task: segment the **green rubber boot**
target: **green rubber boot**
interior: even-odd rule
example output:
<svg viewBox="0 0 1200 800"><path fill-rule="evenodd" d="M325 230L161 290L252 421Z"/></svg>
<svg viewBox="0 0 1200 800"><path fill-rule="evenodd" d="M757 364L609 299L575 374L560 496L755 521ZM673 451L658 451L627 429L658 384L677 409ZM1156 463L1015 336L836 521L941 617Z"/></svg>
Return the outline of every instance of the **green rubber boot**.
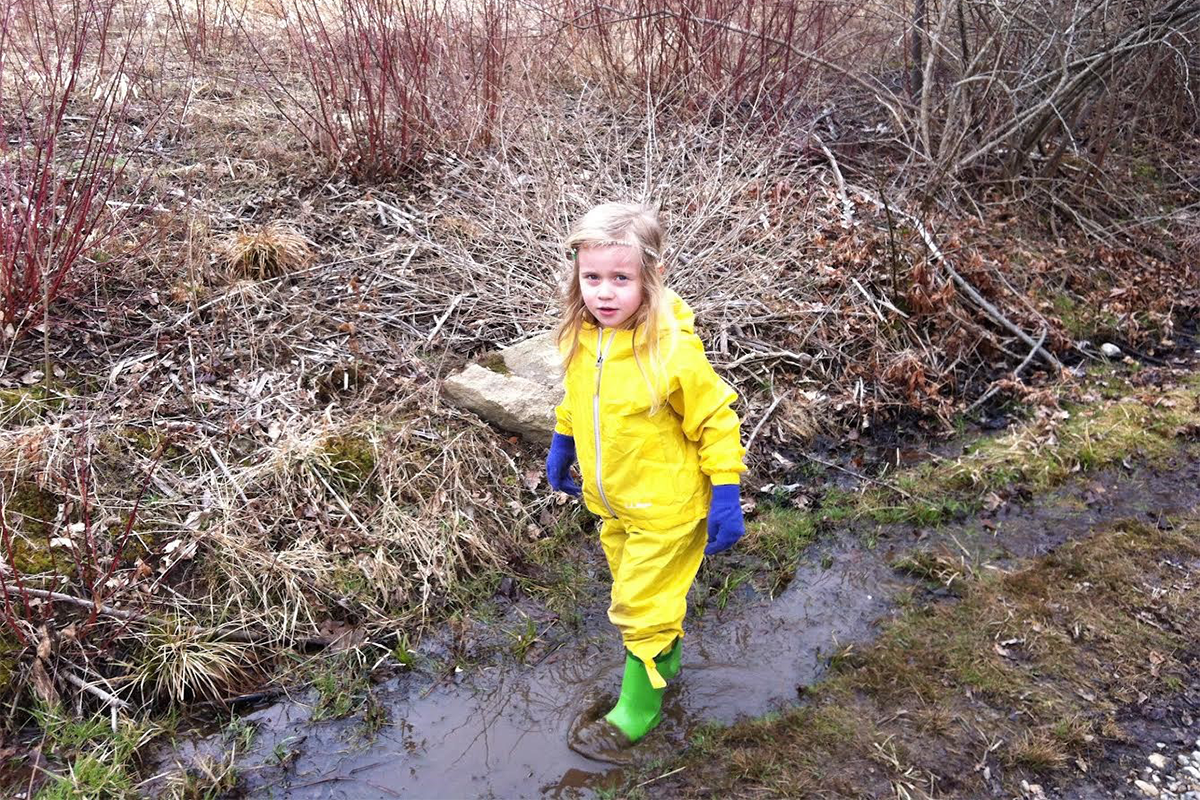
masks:
<svg viewBox="0 0 1200 800"><path fill-rule="evenodd" d="M631 744L637 742L660 723L662 699L665 689L656 689L652 687L644 664L628 651L619 699L614 708L605 716L606 720L627 736ZM655 665L664 680L670 681L679 673L681 666L681 642L677 639L669 651L655 658Z"/></svg>

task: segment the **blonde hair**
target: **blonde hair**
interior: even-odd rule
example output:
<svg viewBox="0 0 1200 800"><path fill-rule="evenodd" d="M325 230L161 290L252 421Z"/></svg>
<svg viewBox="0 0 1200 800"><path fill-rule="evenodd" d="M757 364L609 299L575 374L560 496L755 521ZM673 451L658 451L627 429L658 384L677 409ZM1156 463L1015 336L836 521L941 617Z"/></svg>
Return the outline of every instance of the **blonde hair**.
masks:
<svg viewBox="0 0 1200 800"><path fill-rule="evenodd" d="M581 292L578 273L578 251L587 247L621 246L636 248L640 254L642 302L624 326L633 329L633 350L635 359L650 389L652 414L661 408L666 392L664 365L674 348L678 325L660 269L665 245L665 235L655 209L645 205L621 203L604 203L589 210L571 229L564 243L569 255L569 268L563 288L562 315L556 331L556 340L563 355L563 369L567 369L578 352L581 332L585 323L600 326L599 321L588 311Z"/></svg>

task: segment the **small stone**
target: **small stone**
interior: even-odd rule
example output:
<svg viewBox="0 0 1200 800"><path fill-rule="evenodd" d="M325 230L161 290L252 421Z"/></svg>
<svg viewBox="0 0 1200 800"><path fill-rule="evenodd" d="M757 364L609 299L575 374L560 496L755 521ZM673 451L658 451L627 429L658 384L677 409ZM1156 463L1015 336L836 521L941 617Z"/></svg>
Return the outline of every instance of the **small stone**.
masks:
<svg viewBox="0 0 1200 800"><path fill-rule="evenodd" d="M1151 797L1159 797L1160 793L1156 787L1145 781L1139 779L1134 781L1135 787L1141 791L1144 796Z"/></svg>
<svg viewBox="0 0 1200 800"><path fill-rule="evenodd" d="M1101 345L1101 351L1107 358L1115 358L1121 356L1121 349L1117 346L1109 342L1106 342Z"/></svg>
<svg viewBox="0 0 1200 800"><path fill-rule="evenodd" d="M1167 758L1161 754L1157 753L1153 753L1148 758L1151 765L1158 769L1162 769L1166 768L1169 762Z"/></svg>
<svg viewBox="0 0 1200 800"><path fill-rule="evenodd" d="M1200 750L1194 750L1191 754L1191 760L1197 763L1200 763Z"/></svg>
<svg viewBox="0 0 1200 800"><path fill-rule="evenodd" d="M1179 754L1176 758L1177 763L1181 766L1185 766L1189 764L1189 759L1187 755L1183 754Z"/></svg>
<svg viewBox="0 0 1200 800"><path fill-rule="evenodd" d="M1196 779L1200 781L1200 770L1190 764L1182 768L1187 774Z"/></svg>

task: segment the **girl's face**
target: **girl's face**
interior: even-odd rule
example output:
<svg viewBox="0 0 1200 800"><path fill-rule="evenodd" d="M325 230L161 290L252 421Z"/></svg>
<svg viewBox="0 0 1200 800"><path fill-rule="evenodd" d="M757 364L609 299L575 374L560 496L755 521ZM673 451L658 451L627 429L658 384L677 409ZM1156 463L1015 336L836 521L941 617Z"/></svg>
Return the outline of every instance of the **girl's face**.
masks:
<svg viewBox="0 0 1200 800"><path fill-rule="evenodd" d="M621 328L633 317L643 301L640 250L630 246L605 245L580 248L577 252L577 270L580 289L585 305L601 326L608 328Z"/></svg>

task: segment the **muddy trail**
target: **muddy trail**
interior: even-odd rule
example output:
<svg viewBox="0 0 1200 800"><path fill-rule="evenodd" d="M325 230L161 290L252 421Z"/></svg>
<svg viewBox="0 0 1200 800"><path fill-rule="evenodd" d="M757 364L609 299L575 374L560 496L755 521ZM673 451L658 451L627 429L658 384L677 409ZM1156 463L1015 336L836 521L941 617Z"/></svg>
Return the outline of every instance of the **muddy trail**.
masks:
<svg viewBox="0 0 1200 800"><path fill-rule="evenodd" d="M545 612L519 592L509 592L501 619L477 623L422 642L417 668L379 680L365 709L339 720L315 720L316 690L243 714L241 724L253 726L257 734L237 759L243 789L250 796L302 798L431 797L584 797L627 785L624 771L580 757L566 747L566 734L575 716L599 695L617 693L623 653L606 620L603 565L596 556L579 599L581 622L571 630L549 628L518 658L502 642L518 621L545 618ZM681 679L667 692L663 726L634 749L643 768L678 752L698 725L758 716L791 705L825 672L836 649L872 639L875 624L888 616L901 592L942 593L892 567L901 558L916 551L950 552L979 566L1040 555L1105 523L1125 519L1154 522L1195 507L1200 479L1200 458L1185 450L1156 469L1111 469L1083 476L1049 492L934 528L906 525L846 526L811 546L787 587L773 598L759 594L747 580L689 619ZM163 766L229 751L228 730L193 736L160 759Z"/></svg>

